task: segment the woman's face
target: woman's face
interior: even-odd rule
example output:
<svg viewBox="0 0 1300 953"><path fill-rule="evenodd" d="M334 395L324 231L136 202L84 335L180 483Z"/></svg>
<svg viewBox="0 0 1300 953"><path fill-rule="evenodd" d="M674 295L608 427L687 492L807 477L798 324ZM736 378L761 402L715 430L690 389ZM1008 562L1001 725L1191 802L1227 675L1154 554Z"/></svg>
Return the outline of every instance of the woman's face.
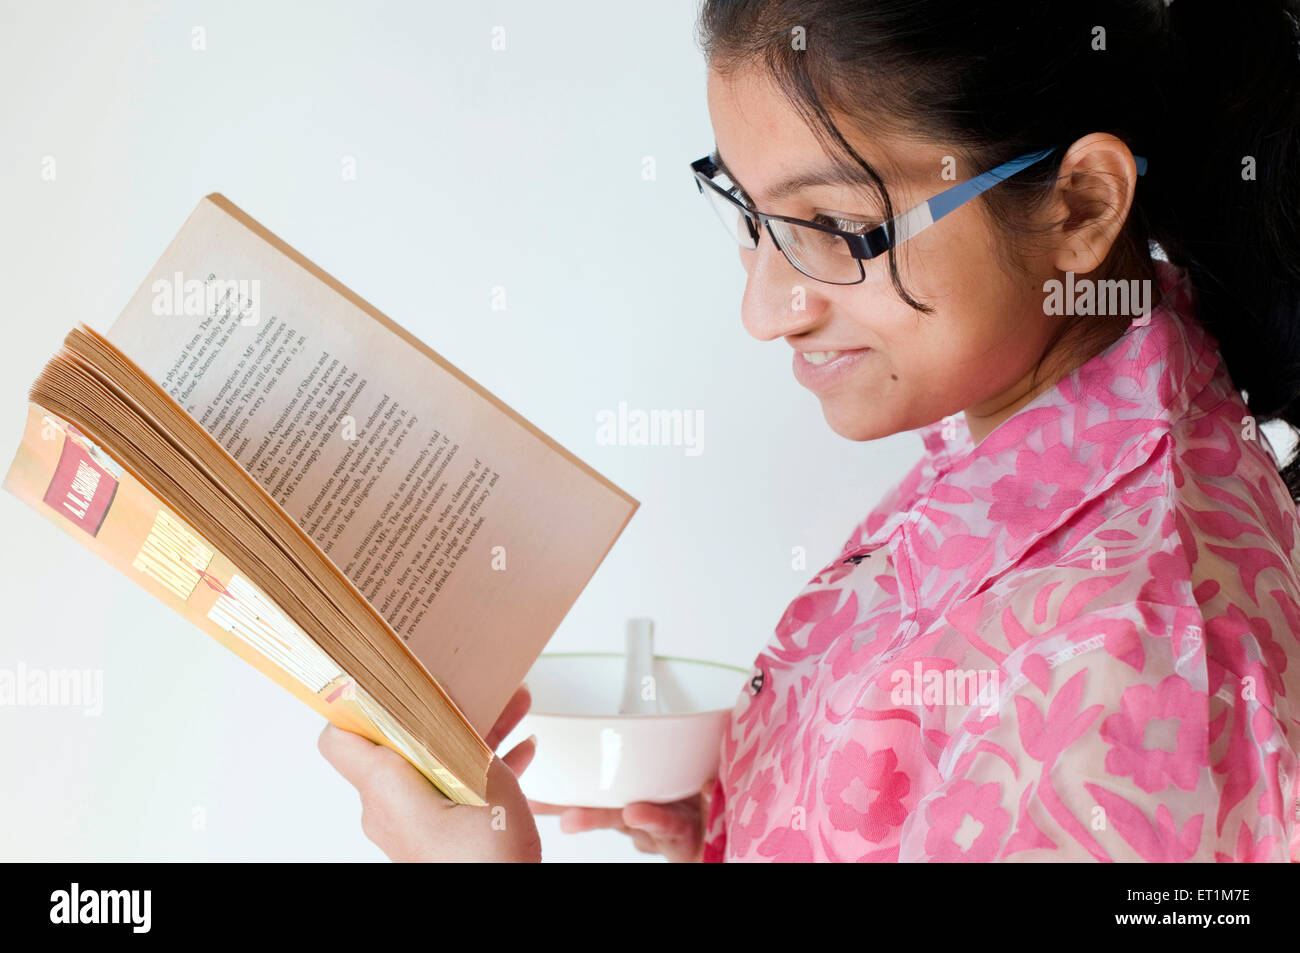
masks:
<svg viewBox="0 0 1300 953"><path fill-rule="evenodd" d="M748 277L742 303L743 326L758 340L784 339L792 348L794 376L818 397L829 426L847 439L869 440L917 428L964 410L975 442L1041 390L1030 391L1030 374L1061 319L1044 313L1043 281L1060 275L1047 258L1026 260L1027 275L1008 274L995 254L996 236L980 202L974 199L896 248L900 277L913 298L936 309L925 315L901 300L890 283L887 255L863 261L866 277L861 284L836 286L808 278L790 265L764 229L756 249L739 251ZM808 220L820 215L879 224L884 212L870 187L842 184L813 185L776 200L772 195L779 182L792 175L834 168L818 140L773 84L752 71L725 78L709 70L708 101L718 154L755 209ZM889 187L895 215L968 177L960 170L944 179L946 149L909 139L861 138L836 116L838 127ZM807 362L805 352L848 352L817 367Z"/></svg>

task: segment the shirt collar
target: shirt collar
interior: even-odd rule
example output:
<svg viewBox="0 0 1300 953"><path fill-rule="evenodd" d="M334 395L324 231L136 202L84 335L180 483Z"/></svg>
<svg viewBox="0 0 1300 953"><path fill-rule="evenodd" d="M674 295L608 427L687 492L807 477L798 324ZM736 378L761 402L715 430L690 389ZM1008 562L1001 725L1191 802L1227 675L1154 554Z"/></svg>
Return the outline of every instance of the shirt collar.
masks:
<svg viewBox="0 0 1300 953"><path fill-rule="evenodd" d="M973 445L962 413L916 429L925 447L912 505L901 507L854 548L868 551L895 537L896 570L910 577L898 588L910 610L941 614L950 598L971 591L1009 566L1091 500L1102 495L1151 458L1178 418L1206 411L1233 394L1230 383L1208 398L1202 393L1222 367L1216 339L1195 319L1195 295L1187 273L1167 262L1156 261L1161 300L1144 323L1133 323L1118 339L1001 423L977 445Z"/></svg>

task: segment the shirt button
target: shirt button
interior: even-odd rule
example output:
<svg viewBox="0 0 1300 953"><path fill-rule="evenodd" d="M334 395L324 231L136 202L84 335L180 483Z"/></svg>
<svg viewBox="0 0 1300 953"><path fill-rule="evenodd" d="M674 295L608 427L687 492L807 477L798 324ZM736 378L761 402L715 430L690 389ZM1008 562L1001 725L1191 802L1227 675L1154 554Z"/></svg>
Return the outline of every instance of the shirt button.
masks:
<svg viewBox="0 0 1300 953"><path fill-rule="evenodd" d="M754 674L749 683L749 690L751 695L757 695L762 689L765 680L765 676L762 670L756 669Z"/></svg>

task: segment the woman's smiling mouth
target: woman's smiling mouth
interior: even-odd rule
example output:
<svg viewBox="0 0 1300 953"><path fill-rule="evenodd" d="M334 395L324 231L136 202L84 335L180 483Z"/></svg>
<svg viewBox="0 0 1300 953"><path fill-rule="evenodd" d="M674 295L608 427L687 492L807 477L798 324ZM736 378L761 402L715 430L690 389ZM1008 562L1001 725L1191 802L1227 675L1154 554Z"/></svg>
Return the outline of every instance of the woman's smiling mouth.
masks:
<svg viewBox="0 0 1300 953"><path fill-rule="evenodd" d="M795 376L801 385L816 392L830 389L863 360L871 352L870 348L839 350L809 351L796 350L793 356L793 368Z"/></svg>
<svg viewBox="0 0 1300 953"><path fill-rule="evenodd" d="M800 352L809 363L818 366L825 364L839 355L844 352L836 350L837 351L816 351Z"/></svg>

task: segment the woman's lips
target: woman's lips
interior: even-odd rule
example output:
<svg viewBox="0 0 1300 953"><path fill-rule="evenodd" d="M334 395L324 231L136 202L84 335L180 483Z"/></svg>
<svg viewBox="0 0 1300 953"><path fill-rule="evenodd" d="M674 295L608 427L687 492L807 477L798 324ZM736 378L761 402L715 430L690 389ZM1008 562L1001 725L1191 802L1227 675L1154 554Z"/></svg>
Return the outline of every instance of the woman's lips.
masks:
<svg viewBox="0 0 1300 953"><path fill-rule="evenodd" d="M801 385L815 392L832 388L866 358L872 352L869 347L850 350L807 352L794 351L793 364L794 375Z"/></svg>

